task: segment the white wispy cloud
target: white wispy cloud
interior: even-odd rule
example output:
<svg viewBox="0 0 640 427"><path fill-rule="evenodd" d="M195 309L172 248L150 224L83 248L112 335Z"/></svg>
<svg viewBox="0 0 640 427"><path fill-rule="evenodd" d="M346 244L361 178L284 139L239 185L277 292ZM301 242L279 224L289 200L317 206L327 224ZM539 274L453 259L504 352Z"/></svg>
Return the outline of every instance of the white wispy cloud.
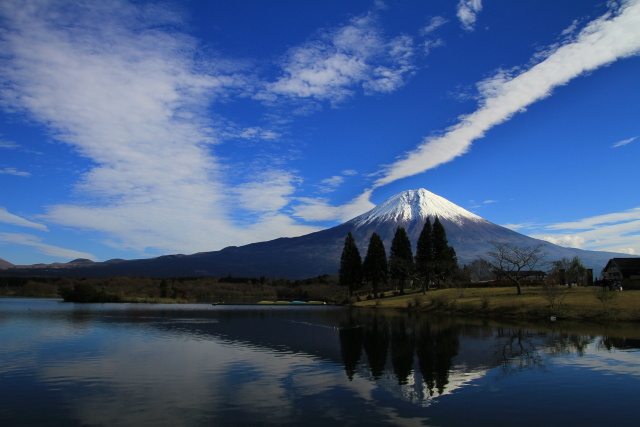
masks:
<svg viewBox="0 0 640 427"><path fill-rule="evenodd" d="M640 220L640 207L636 207L622 212L600 215L579 220L554 224L546 226L547 229L554 230L570 229L573 230L588 230L598 226L612 226L632 222L636 220Z"/></svg>
<svg viewBox="0 0 640 427"><path fill-rule="evenodd" d="M64 248L43 243L39 237L30 234L10 233L0 233L0 243L8 243L32 247L42 254L59 258L68 259L83 258L95 260L98 258L93 255L88 253Z"/></svg>
<svg viewBox="0 0 640 427"><path fill-rule="evenodd" d="M578 76L623 58L638 54L640 47L640 1L626 1L618 8L591 22L573 39L547 53L545 59L515 75L503 72L478 84L481 98L479 107L475 112L461 118L459 123L449 128L440 136L428 137L413 151L408 153L394 163L383 169L382 176L375 183L375 188L436 167L466 153L474 140L483 137L486 131L505 121L531 104L550 95L553 89L568 82Z"/></svg>
<svg viewBox="0 0 640 427"><path fill-rule="evenodd" d="M336 191L345 181L347 177L357 175L357 171L353 170L345 170L341 172L341 175L337 175L321 180L318 186L322 193L328 193Z"/></svg>
<svg viewBox="0 0 640 427"><path fill-rule="evenodd" d="M463 28L467 31L473 31L477 18L478 13L482 10L482 0L460 0L457 7L457 16L461 23Z"/></svg>
<svg viewBox="0 0 640 427"><path fill-rule="evenodd" d="M388 9L388 7L386 3L382 0L374 0L374 8L378 10L384 10Z"/></svg>
<svg viewBox="0 0 640 427"><path fill-rule="evenodd" d="M234 191L230 182L235 176L214 154L216 138L206 111L210 103L223 100L239 88L253 87L253 80L243 74L240 66L200 63L197 43L182 31L179 15L161 5L137 5L121 0L106 2L80 1L63 5L49 2L13 0L0 3L0 12L4 25L0 47L4 54L0 62L4 107L25 112L33 119L48 126L56 139L63 142L97 165L85 173L76 188L80 203L49 205L43 218L50 223L103 233L107 244L146 253L187 252L218 249L227 245L249 243L258 238L271 238L303 234L311 229L268 209L262 209L251 226L234 221L239 192L252 193L246 186ZM292 189L287 185L274 185L269 193L280 207ZM246 138L276 138L277 134L255 127L244 129L240 136ZM25 240L34 246L45 248L44 243Z"/></svg>
<svg viewBox="0 0 640 427"><path fill-rule="evenodd" d="M435 16L430 19L428 24L420 31L421 34L426 36L432 33L442 26L448 22L449 21L440 16Z"/></svg>
<svg viewBox="0 0 640 427"><path fill-rule="evenodd" d="M562 31L561 34L563 36L573 36L579 27L580 22L577 19L573 21L571 25Z"/></svg>
<svg viewBox="0 0 640 427"><path fill-rule="evenodd" d="M335 191L343 182L344 184L345 178L340 175L336 175L321 181L320 190L322 192L327 193Z"/></svg>
<svg viewBox="0 0 640 427"><path fill-rule="evenodd" d="M253 212L275 212L280 210L289 204L291 196L296 189L295 184L297 180L294 174L281 170L271 170L252 176L251 181L240 185L235 188L238 202L243 208Z"/></svg>
<svg viewBox="0 0 640 427"><path fill-rule="evenodd" d="M5 140L0 139L0 148L10 149L14 149L19 147L19 145L13 142Z"/></svg>
<svg viewBox="0 0 640 427"><path fill-rule="evenodd" d="M255 142L270 142L282 140L283 136L281 129L283 124L278 122L278 118L273 118L271 124L264 126L248 126L217 116L217 120L211 124L210 130L214 139L219 143L240 139Z"/></svg>
<svg viewBox="0 0 640 427"><path fill-rule="evenodd" d="M423 48L425 54L429 54L431 50L435 48L444 46L445 42L440 38L431 38L432 33L433 33L439 28L444 25L448 22L445 18L438 16L431 18L429 22L420 32L421 35L427 38L422 44Z"/></svg>
<svg viewBox="0 0 640 427"><path fill-rule="evenodd" d="M337 103L352 95L358 90L367 93L391 92L402 86L415 67L412 63L413 51L413 40L407 36L401 36L388 40L384 38L377 26L373 15L368 14L353 19L345 26L323 32L318 38L304 45L292 48L287 55L283 65L284 75L272 83L268 84L265 92L260 95L267 98L272 94L296 98L309 98Z"/></svg>
<svg viewBox="0 0 640 427"><path fill-rule="evenodd" d="M595 216L574 221L546 225L541 232L530 236L549 241L553 243L591 250L601 250L634 254L640 254L640 206L626 211Z"/></svg>
<svg viewBox="0 0 640 427"><path fill-rule="evenodd" d="M535 229L540 227L535 223L533 222L523 222L525 223L520 223L516 224L514 223L502 224L503 227L508 228L512 230L517 231L529 229Z"/></svg>
<svg viewBox="0 0 640 427"><path fill-rule="evenodd" d="M245 139L258 140L265 140L269 141L272 140L276 140L282 136L279 133L272 130L266 129L259 127L251 127L243 129L238 133L237 132L237 137Z"/></svg>
<svg viewBox="0 0 640 427"><path fill-rule="evenodd" d="M636 140L639 137L636 137L638 136L634 137L623 140L617 142L612 145L612 148L615 148L623 146L628 144Z"/></svg>
<svg viewBox="0 0 640 427"><path fill-rule="evenodd" d="M321 221L338 220L343 222L351 219L375 207L375 205L370 201L371 191L369 190L347 203L339 206L333 206L327 200L315 198L297 198L299 204L294 207L294 216L309 221Z"/></svg>
<svg viewBox="0 0 640 427"><path fill-rule="evenodd" d="M443 40L441 39L435 39L433 40L426 40L423 44L423 49L425 54L429 54L433 49L444 46L445 44Z"/></svg>
<svg viewBox="0 0 640 427"><path fill-rule="evenodd" d="M559 246L575 248L582 248L585 243L585 238L581 236L575 235L556 235L538 234L534 234L530 236L539 239L544 240Z"/></svg>
<svg viewBox="0 0 640 427"><path fill-rule="evenodd" d="M17 169L12 167L7 167L9 168L0 169L0 174L9 175L11 175L23 177L28 177L32 175L29 172L21 171Z"/></svg>
<svg viewBox="0 0 640 427"><path fill-rule="evenodd" d="M497 203L499 201L490 199L480 202L476 202L475 200L471 200L469 201L470 205L470 209L478 209L493 203Z"/></svg>
<svg viewBox="0 0 640 427"><path fill-rule="evenodd" d="M17 215L12 214L8 212L6 208L0 206L0 222L3 223L23 227L32 228L44 231L48 231L48 228L43 224L34 222L26 219Z"/></svg>

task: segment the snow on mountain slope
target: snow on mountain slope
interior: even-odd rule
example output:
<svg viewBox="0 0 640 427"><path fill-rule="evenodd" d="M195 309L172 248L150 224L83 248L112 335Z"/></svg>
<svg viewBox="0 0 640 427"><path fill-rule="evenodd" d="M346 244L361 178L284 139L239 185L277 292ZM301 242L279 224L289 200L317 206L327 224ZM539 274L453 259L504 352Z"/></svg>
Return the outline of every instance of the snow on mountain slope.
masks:
<svg viewBox="0 0 640 427"><path fill-rule="evenodd" d="M436 216L442 220L446 220L460 224L465 221L482 222L487 222L484 219L466 210L443 198L424 189L418 189L416 190L408 190L395 195L371 210L349 221L349 222L357 227L361 227L378 222L411 222L417 220L426 220L427 216L433 220Z"/></svg>

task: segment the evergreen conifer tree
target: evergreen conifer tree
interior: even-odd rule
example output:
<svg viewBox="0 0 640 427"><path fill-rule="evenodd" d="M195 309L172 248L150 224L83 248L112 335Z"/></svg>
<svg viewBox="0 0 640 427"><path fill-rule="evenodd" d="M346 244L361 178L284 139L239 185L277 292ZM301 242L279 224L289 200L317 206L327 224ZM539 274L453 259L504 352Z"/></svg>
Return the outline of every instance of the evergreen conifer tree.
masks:
<svg viewBox="0 0 640 427"><path fill-rule="evenodd" d="M404 294L405 281L412 276L414 271L414 263L410 240L404 227L398 227L395 234L391 245L389 261L389 266L391 278L397 281L400 294Z"/></svg>
<svg viewBox="0 0 640 427"><path fill-rule="evenodd" d="M362 260L356 243L350 231L346 237L341 259L339 274L339 284L342 286L348 287L349 292L349 296L352 296L353 292L361 286L363 277L362 272Z"/></svg>
<svg viewBox="0 0 640 427"><path fill-rule="evenodd" d="M433 232L430 219L427 217L422 231L417 242L415 262L416 269L422 280L423 293L427 289L429 284L434 278L434 261L433 238Z"/></svg>
<svg viewBox="0 0 640 427"><path fill-rule="evenodd" d="M446 235L446 231L440 222L438 217L435 218L432 231L434 262L434 273L439 285L441 280L446 280L451 278L458 267L456 254L454 248L448 245L448 241Z"/></svg>
<svg viewBox="0 0 640 427"><path fill-rule="evenodd" d="M363 274L365 280L371 282L375 299L378 297L378 291L380 283L386 281L388 273L386 254L383 242L378 234L374 232L371 237L363 265Z"/></svg>

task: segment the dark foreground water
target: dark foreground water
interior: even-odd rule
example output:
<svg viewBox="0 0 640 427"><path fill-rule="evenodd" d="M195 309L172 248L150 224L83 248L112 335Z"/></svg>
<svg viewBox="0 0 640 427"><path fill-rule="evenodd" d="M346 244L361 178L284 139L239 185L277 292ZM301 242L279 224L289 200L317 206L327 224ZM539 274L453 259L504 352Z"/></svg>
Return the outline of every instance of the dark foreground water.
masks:
<svg viewBox="0 0 640 427"><path fill-rule="evenodd" d="M242 307L205 305L75 304L51 300L0 299L0 425L121 426L327 425L536 426L571 426L638 425L640 396L640 329L635 325L609 327L557 323L530 324L432 317L330 307Z"/></svg>

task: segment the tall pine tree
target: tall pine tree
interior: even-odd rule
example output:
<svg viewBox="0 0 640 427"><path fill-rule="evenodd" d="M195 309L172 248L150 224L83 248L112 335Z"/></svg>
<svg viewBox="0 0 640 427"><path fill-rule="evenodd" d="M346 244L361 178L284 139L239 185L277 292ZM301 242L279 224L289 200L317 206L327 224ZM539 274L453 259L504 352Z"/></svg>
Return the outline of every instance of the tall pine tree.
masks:
<svg viewBox="0 0 640 427"><path fill-rule="evenodd" d="M362 270L362 260L356 243L350 231L346 237L341 259L339 274L339 284L342 286L348 287L349 292L349 296L352 296L353 292L361 286L363 277Z"/></svg>
<svg viewBox="0 0 640 427"><path fill-rule="evenodd" d="M374 232L371 236L368 249L363 264L363 271L364 279L372 284L374 298L378 298L378 293L379 285L387 280L388 273L388 269L385 248L380 236Z"/></svg>
<svg viewBox="0 0 640 427"><path fill-rule="evenodd" d="M445 281L451 279L458 267L456 254L454 248L449 246L445 230L437 216L433 225L433 235L434 273L439 286L441 281Z"/></svg>
<svg viewBox="0 0 640 427"><path fill-rule="evenodd" d="M391 278L397 281L400 294L404 294L405 283L409 278L413 276L414 268L413 253L412 255L411 243L404 227L398 227L395 234L391 245L389 261L389 268Z"/></svg>
<svg viewBox="0 0 640 427"><path fill-rule="evenodd" d="M430 219L427 217L422 231L417 242L415 262L417 272L422 280L422 287L424 293L429 285L434 279L434 261L433 238L433 232Z"/></svg>

